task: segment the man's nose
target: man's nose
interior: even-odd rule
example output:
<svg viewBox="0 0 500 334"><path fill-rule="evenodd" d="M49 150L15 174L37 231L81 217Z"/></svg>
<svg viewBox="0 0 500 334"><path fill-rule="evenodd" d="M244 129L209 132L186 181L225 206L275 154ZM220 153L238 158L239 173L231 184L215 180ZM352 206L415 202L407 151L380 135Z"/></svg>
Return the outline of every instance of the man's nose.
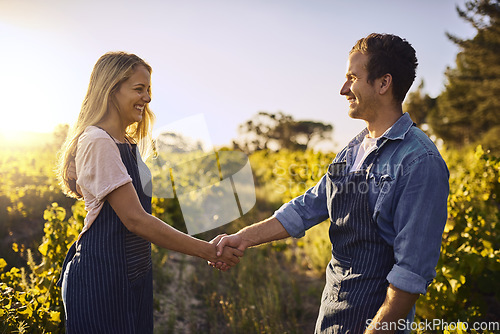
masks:
<svg viewBox="0 0 500 334"><path fill-rule="evenodd" d="M342 87L340 91L340 95L348 95L350 91L350 87L351 85L349 81L346 81Z"/></svg>

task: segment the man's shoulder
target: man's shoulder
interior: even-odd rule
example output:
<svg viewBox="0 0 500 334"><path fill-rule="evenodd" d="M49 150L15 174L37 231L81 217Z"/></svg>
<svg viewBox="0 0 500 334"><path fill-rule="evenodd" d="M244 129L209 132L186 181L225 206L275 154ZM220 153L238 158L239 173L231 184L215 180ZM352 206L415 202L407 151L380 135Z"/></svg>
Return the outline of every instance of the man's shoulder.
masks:
<svg viewBox="0 0 500 334"><path fill-rule="evenodd" d="M406 134L404 139L401 141L401 145L409 151L408 153L412 152L413 154L422 155L435 155L440 156L439 151L435 144L429 137L429 136L416 126L412 126Z"/></svg>
<svg viewBox="0 0 500 334"><path fill-rule="evenodd" d="M439 166L443 167L443 170L447 170L446 164L434 142L420 129L415 126L412 126L401 141L397 143L396 148L393 153L397 160L399 160L401 166L404 167L405 172L409 172L418 166L427 165Z"/></svg>

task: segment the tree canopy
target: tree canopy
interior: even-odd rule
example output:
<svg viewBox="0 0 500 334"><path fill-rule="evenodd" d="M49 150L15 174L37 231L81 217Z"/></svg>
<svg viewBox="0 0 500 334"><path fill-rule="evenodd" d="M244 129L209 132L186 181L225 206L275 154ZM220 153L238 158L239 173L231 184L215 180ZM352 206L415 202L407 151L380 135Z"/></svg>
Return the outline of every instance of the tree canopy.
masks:
<svg viewBox="0 0 500 334"><path fill-rule="evenodd" d="M448 146L462 147L471 144L481 144L485 147L494 151L500 151L500 22L500 5L498 0L473 0L465 3L465 9L456 8L459 16L471 24L478 31L472 39L462 39L451 34L447 34L450 40L457 44L461 48L456 57L456 67L447 69L445 74L447 81L444 91L438 96L436 105L429 114L428 121L433 133L444 140Z"/></svg>
<svg viewBox="0 0 500 334"><path fill-rule="evenodd" d="M276 151L280 149L299 150L304 150L321 141L326 140L331 140L331 134L333 130L333 126L329 124L309 120L299 121L294 120L292 116L279 112L275 114L266 112L259 112L251 119L240 125L238 130L239 134L238 140L233 141L233 146L243 150L248 153L264 149L270 149Z"/></svg>

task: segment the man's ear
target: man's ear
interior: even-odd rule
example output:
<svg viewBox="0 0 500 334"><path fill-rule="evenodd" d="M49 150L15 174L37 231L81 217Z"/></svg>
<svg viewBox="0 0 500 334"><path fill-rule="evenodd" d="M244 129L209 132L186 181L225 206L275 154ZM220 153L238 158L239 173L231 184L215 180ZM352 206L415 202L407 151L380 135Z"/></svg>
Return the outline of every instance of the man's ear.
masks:
<svg viewBox="0 0 500 334"><path fill-rule="evenodd" d="M390 89L392 85L392 75L388 73L379 78L379 94L383 95L387 93Z"/></svg>

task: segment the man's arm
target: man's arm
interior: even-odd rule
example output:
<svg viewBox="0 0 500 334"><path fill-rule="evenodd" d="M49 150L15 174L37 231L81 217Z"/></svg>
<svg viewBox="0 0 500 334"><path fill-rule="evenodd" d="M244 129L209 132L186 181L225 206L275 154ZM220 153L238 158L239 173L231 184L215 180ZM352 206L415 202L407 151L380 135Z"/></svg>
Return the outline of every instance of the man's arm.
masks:
<svg viewBox="0 0 500 334"><path fill-rule="evenodd" d="M382 333L387 334L391 334L395 332L395 330L386 330L389 329L394 329L398 328L398 321L401 319L405 319L411 310L413 306L419 297L419 294L413 294L399 289L390 284L388 288L385 300L370 324L366 329L365 334L377 334Z"/></svg>
<svg viewBox="0 0 500 334"><path fill-rule="evenodd" d="M299 196L282 206L276 211L274 216L258 223L249 226L232 235L222 237L217 247L218 254L222 252L225 246L229 246L244 251L247 247L255 246L272 241L286 238L292 236L297 238L302 237L307 229L323 221L328 217L328 213L326 195L326 176L323 176L319 182L313 187L307 190L303 195ZM217 263L209 262L209 264L224 271L225 267L219 262Z"/></svg>

